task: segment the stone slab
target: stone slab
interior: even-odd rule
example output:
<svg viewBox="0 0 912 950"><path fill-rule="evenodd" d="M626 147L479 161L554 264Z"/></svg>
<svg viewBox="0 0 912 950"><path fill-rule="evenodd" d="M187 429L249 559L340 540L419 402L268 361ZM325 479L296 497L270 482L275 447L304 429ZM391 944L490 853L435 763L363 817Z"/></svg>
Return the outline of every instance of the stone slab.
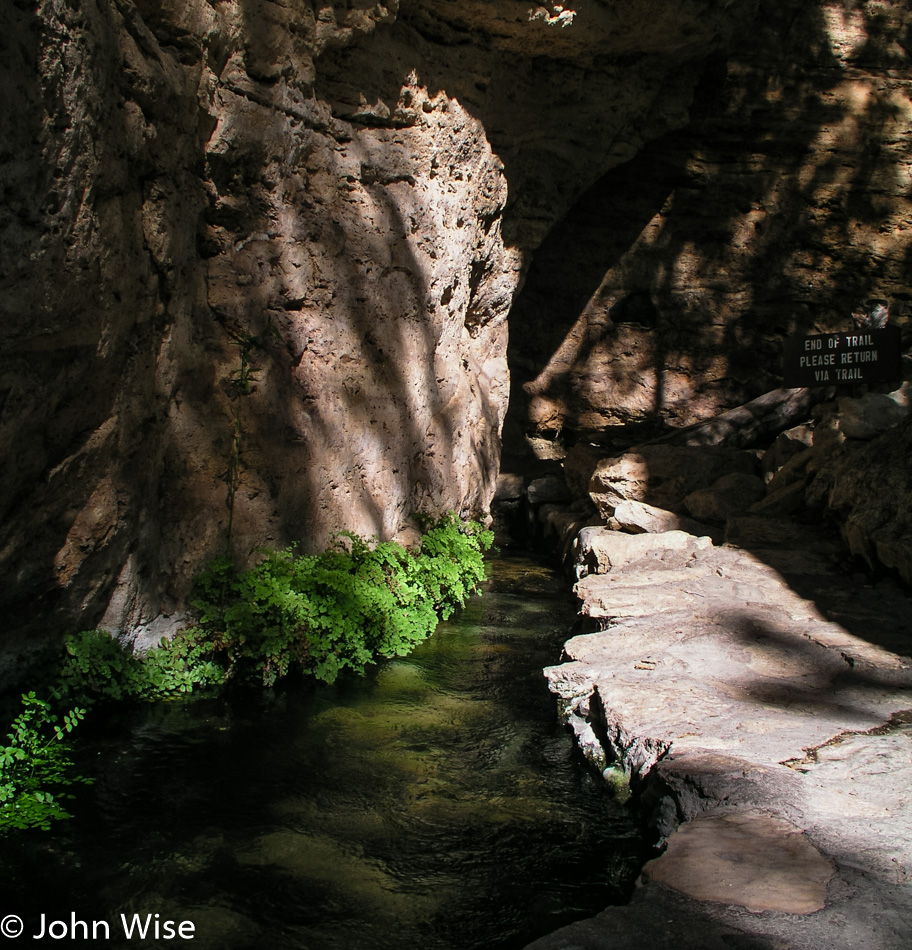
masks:
<svg viewBox="0 0 912 950"><path fill-rule="evenodd" d="M645 817L669 845L664 855L650 864L629 908L616 908L532 945L537 950L643 946L709 946L853 950L862 946L901 950L912 945L912 648L912 608L907 594L885 581L876 587L839 574L831 542L805 527L753 518L738 522L739 537L774 545L749 551L733 544L693 549L685 539L639 534L635 556L618 556L605 534L604 573L585 576L576 585L582 612L598 620L602 630L573 637L565 646L566 661L545 671L549 683L600 765L613 762L629 774ZM633 926L637 942L617 932Z"/></svg>
<svg viewBox="0 0 912 950"><path fill-rule="evenodd" d="M685 564L701 551L708 549L712 544L711 539L695 537L684 531L676 530L650 535L638 535L615 531L601 526L591 526L580 530L574 550L577 577L582 577L588 574L605 574L612 570L618 571L644 560L658 560L668 565L675 563Z"/></svg>
<svg viewBox="0 0 912 950"><path fill-rule="evenodd" d="M834 863L810 843L800 828L785 820L760 813L748 812L702 818L686 823L670 837L667 849L662 856L647 863L643 870L644 879L661 883L677 891L698 899L742 906L755 913L770 911L792 914L811 914L825 907L826 887L836 871Z"/></svg>

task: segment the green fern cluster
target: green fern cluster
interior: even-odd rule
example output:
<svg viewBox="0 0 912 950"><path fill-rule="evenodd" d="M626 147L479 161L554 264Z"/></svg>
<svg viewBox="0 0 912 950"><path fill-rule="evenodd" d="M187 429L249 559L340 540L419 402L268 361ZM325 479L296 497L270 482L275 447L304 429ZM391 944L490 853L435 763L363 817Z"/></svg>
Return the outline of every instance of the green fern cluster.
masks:
<svg viewBox="0 0 912 950"><path fill-rule="evenodd" d="M89 703L96 699L151 700L222 684L229 679L254 680L270 686L294 669L331 684L345 668L359 673L378 658L405 655L432 632L440 618L446 619L485 578L484 552L490 548L494 535L475 522L464 523L451 514L426 525L419 550L412 553L396 542L370 543L349 531L338 535L328 551L314 555L298 555L294 548L266 552L261 562L247 571L238 571L228 558L217 558L196 581L194 602L199 622L147 652L132 653L104 631L87 631L65 638L66 653L55 674L58 692L73 701Z"/></svg>
<svg viewBox="0 0 912 950"><path fill-rule="evenodd" d="M330 550L318 555L298 555L294 549L268 552L257 566L238 572L227 559L217 559L197 581L194 604L199 623L145 652L134 653L104 631L87 631L65 638L65 655L56 663L52 700L90 704L97 700L154 700L223 684L231 678L272 684L295 669L331 684L345 668L359 673L378 658L405 655L432 632L440 618L447 618L485 578L484 553L492 545L493 535L476 522L462 523L452 513L426 526L419 550L413 553L394 542L370 544L353 533L339 534ZM7 745L0 745L0 832L15 828L47 828L52 819L69 817L60 800L70 797L61 790L84 779L74 775L64 739L86 713L78 704L63 714L61 727L51 705L31 692L22 696L24 710L12 723Z"/></svg>
<svg viewBox="0 0 912 950"><path fill-rule="evenodd" d="M492 535L476 523L463 524L451 513L426 529L418 553L412 553L393 541L370 545L353 533L340 534L331 549L319 555L299 555L292 549L267 553L263 561L248 571L238 573L226 559L216 560L198 582L195 605L200 617L200 627L219 647L231 675L258 676L268 686L296 667L329 684L345 669L361 672L379 657L403 656L432 632L439 618L447 618L484 579L483 553L491 546Z"/></svg>
<svg viewBox="0 0 912 950"><path fill-rule="evenodd" d="M218 685L225 681L225 669L215 658L216 646L197 629L180 630L173 638L162 640L159 646L145 652L132 652L105 631L91 630L68 636L64 640L65 654L56 672L56 690L71 701L90 703L98 699L117 700L153 700L192 692L196 688Z"/></svg>

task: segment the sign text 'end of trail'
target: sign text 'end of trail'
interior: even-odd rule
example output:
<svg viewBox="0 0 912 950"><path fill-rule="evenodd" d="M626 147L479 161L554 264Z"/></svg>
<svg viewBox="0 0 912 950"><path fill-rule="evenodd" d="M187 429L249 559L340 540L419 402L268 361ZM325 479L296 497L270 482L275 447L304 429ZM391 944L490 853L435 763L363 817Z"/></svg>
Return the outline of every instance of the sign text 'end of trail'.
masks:
<svg viewBox="0 0 912 950"><path fill-rule="evenodd" d="M885 382L901 378L901 331L897 326L878 329L787 338L783 348L783 374L785 388L797 388L850 383L872 383Z"/></svg>

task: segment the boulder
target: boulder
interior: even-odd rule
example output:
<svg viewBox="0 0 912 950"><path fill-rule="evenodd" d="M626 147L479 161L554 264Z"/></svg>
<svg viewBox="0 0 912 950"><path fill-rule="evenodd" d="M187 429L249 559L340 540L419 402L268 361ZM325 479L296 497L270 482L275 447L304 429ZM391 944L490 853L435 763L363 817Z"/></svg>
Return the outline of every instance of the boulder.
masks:
<svg viewBox="0 0 912 950"><path fill-rule="evenodd" d="M624 501L637 501L678 513L684 513L684 497L715 482L722 476L733 472L754 475L757 457L751 452L725 448L660 445L644 445L629 453L599 461L589 483L589 493L604 518L612 516L617 506Z"/></svg>
<svg viewBox="0 0 912 950"><path fill-rule="evenodd" d="M596 448L584 442L578 442L569 449L561 463L566 482L575 496L583 496L587 494L590 482L600 460L600 455Z"/></svg>
<svg viewBox="0 0 912 950"><path fill-rule="evenodd" d="M908 461L912 456L912 418L907 418L902 424L869 441L848 440L839 452L833 454L819 467L807 489L807 497L824 506L839 524L843 537L853 554L863 557L873 569L880 565L894 569L908 583L912 583L912 478Z"/></svg>
<svg viewBox="0 0 912 950"><path fill-rule="evenodd" d="M887 568L895 569L907 582L912 582L912 534L901 537L890 537L890 530L883 530L872 534L871 538L877 559Z"/></svg>
<svg viewBox="0 0 912 950"><path fill-rule="evenodd" d="M762 458L761 467L765 481L770 481L776 472L780 470L789 460L812 446L814 438L814 430L807 424L794 427L779 434Z"/></svg>
<svg viewBox="0 0 912 950"><path fill-rule="evenodd" d="M540 504L570 502L572 495L565 479L562 474L550 474L532 480L526 490L526 495L530 504L536 505Z"/></svg>
<svg viewBox="0 0 912 950"><path fill-rule="evenodd" d="M589 511L583 511L578 508L549 503L543 505L538 509L536 517L538 534L545 545L548 549L563 552L573 537L588 519Z"/></svg>
<svg viewBox="0 0 912 950"><path fill-rule="evenodd" d="M806 505L804 480L784 484L774 491L768 492L764 497L750 505L747 509L747 514L781 516L791 514Z"/></svg>
<svg viewBox="0 0 912 950"><path fill-rule="evenodd" d="M695 553L712 547L712 540L708 537L696 537L683 531L676 530L655 534L642 534L634 535L616 531L600 526L590 526L582 529L577 536L572 553L575 573L579 579L591 574L605 574L611 571L622 571L641 562L647 564L660 560L668 562L669 555L683 566Z"/></svg>
<svg viewBox="0 0 912 950"><path fill-rule="evenodd" d="M889 394L868 393L859 398L842 398L838 400L840 427L847 437L868 440L902 422L910 413L910 400L912 388L907 380L899 389Z"/></svg>
<svg viewBox="0 0 912 950"><path fill-rule="evenodd" d="M707 488L698 490L686 496L684 503L689 513L695 518L717 525L723 525L728 517L744 511L764 495L765 487L761 478L752 474L737 472L723 476Z"/></svg>
<svg viewBox="0 0 912 950"><path fill-rule="evenodd" d="M794 454L767 479L767 494L775 494L783 488L796 483L803 484L807 477L807 467L814 454L814 448L808 447Z"/></svg>
<svg viewBox="0 0 912 950"><path fill-rule="evenodd" d="M648 533L654 534L672 531L683 531L696 536L712 536L716 533L714 528L682 515L640 502L632 501L623 501L615 509L611 526L632 534Z"/></svg>
<svg viewBox="0 0 912 950"><path fill-rule="evenodd" d="M497 477L494 494L492 502L501 502L520 499L523 495L525 487L525 479L522 475L507 473L502 473Z"/></svg>
<svg viewBox="0 0 912 950"><path fill-rule="evenodd" d="M813 441L810 447L796 453L772 475L767 484L767 496L776 499L767 505L763 502L757 503L763 506L762 510L776 509L781 510L780 502L785 499L798 499L800 490L804 490L809 481L820 468L826 466L828 460L835 455L846 440L845 434L838 427L827 427L814 430ZM805 491L805 503L811 507L820 507L821 499ZM797 504L787 510L792 511L801 506Z"/></svg>

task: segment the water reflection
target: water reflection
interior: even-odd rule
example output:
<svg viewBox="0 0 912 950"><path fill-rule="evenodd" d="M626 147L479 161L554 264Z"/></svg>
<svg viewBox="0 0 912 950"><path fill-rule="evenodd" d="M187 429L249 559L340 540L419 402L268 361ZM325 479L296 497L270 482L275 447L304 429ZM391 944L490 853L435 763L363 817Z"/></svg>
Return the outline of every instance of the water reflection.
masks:
<svg viewBox="0 0 912 950"><path fill-rule="evenodd" d="M574 615L563 581L530 558L503 558L493 562L487 589L408 658L384 663L365 677L314 689L288 689L185 704L165 703L120 714L96 728L85 753L98 781L77 805L79 819L52 831L6 842L3 855L5 897L0 910L23 917L27 937L38 930L39 916L109 921L111 946L161 946L160 940L124 940L120 914L194 922L194 946L222 950L275 946L313 950L472 950L479 947L512 950L559 926L624 898L643 853L630 814L579 761L570 737L558 723L540 668L556 660Z"/></svg>

